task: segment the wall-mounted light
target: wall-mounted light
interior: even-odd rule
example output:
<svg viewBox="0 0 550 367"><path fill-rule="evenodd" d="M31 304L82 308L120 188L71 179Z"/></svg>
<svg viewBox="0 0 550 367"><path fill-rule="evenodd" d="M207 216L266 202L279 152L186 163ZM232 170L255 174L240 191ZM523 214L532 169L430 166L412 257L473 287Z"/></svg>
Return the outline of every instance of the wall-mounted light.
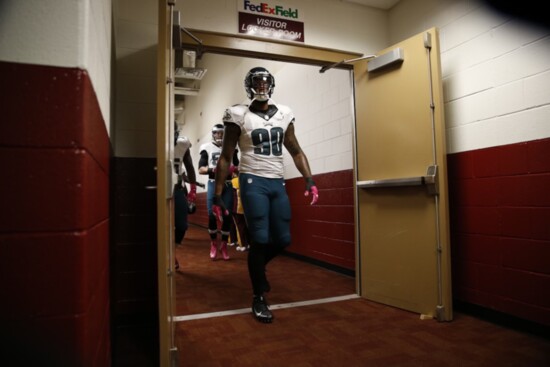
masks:
<svg viewBox="0 0 550 367"><path fill-rule="evenodd" d="M177 78L197 80L201 80L204 76L207 70L208 69L200 68L196 67L196 52L191 50L176 50L175 56L176 58L175 65L176 63L175 77Z"/></svg>

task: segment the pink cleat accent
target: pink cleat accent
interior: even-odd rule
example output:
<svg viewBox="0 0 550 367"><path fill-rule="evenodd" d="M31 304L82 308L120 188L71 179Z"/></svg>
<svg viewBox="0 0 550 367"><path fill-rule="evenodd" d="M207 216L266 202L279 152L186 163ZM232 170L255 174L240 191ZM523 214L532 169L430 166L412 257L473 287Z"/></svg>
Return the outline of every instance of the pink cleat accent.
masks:
<svg viewBox="0 0 550 367"><path fill-rule="evenodd" d="M226 241L222 241L220 247L221 252L224 260L229 260L230 257L229 257L227 249L227 243Z"/></svg>
<svg viewBox="0 0 550 367"><path fill-rule="evenodd" d="M218 249L217 242L216 240L212 240L211 243L210 254L210 258L213 260L215 260L217 256L217 251Z"/></svg>

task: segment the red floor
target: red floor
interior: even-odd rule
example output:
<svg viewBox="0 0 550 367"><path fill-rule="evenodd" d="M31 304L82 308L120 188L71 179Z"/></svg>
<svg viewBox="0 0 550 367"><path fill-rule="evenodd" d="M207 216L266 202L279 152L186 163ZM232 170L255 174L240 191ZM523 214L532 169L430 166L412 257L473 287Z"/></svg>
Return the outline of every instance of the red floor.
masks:
<svg viewBox="0 0 550 367"><path fill-rule="evenodd" d="M468 315L455 312L454 321L442 323L432 320L420 320L419 315L358 298L336 302L274 310L275 319L272 325L259 324L247 310L233 315L176 322L176 332L180 366L208 366L299 367L368 366L502 366L535 367L550 366L550 339L505 327ZM191 227L182 246L178 247L177 254L181 267L177 275L177 315L186 316L218 311L241 310L250 307L251 295L246 266L246 254L230 249L231 260L209 260L209 240L205 228ZM267 300L273 305L355 294L355 279L281 255L268 266L268 275L272 288Z"/></svg>

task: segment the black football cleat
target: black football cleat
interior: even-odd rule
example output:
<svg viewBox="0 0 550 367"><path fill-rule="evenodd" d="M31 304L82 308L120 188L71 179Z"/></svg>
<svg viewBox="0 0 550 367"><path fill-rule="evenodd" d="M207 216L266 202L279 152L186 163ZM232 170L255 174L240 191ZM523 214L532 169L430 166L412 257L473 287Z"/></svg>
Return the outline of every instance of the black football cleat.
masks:
<svg viewBox="0 0 550 367"><path fill-rule="evenodd" d="M263 323L271 323L274 317L272 313L269 309L266 301L263 296L254 296L252 306L252 311L257 320Z"/></svg>

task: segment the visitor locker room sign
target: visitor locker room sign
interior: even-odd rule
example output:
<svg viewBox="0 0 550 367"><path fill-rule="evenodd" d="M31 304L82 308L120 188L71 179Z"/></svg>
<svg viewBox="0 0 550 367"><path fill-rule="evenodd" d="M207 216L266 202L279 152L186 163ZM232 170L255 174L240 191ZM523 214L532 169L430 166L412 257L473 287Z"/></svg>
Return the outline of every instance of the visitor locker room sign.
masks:
<svg viewBox="0 0 550 367"><path fill-rule="evenodd" d="M303 17L302 11L297 8L293 8L285 5L279 2L267 2L244 0L238 0L239 20L239 33L243 33L249 35L291 41L304 42L304 23L300 21Z"/></svg>

